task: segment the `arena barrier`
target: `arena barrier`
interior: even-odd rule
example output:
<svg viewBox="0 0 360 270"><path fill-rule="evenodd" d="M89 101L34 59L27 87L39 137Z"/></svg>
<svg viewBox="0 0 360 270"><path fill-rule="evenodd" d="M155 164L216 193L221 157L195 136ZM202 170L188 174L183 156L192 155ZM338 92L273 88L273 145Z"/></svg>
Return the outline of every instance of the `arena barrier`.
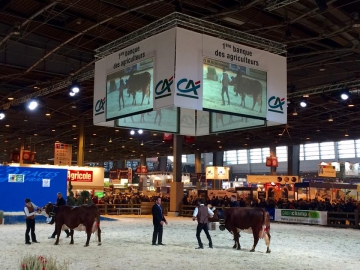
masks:
<svg viewBox="0 0 360 270"><path fill-rule="evenodd" d="M133 215L138 215L139 211L135 209L141 209L141 214L144 215L151 215L151 209L154 204L154 202L143 202L140 204L97 204L98 209L99 208L101 216L102 215L117 215L118 211L116 210L119 208L131 208L133 209L128 211L124 214L130 215L135 214ZM164 215L167 215L169 208L169 204L169 202L162 203L162 208L164 212Z"/></svg>
<svg viewBox="0 0 360 270"><path fill-rule="evenodd" d="M360 229L359 211L357 209L353 212L332 212L320 211L306 210L284 209L267 209L271 217L271 221L287 223L307 224L320 225L332 227L351 228ZM194 205L181 205L180 210L180 216L191 217L196 206Z"/></svg>

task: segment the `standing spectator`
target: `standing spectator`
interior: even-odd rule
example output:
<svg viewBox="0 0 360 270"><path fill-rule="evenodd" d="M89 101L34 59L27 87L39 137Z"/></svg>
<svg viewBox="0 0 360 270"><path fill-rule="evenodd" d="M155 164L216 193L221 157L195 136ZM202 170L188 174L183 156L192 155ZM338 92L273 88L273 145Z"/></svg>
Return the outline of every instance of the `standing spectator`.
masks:
<svg viewBox="0 0 360 270"><path fill-rule="evenodd" d="M168 224L163 214L163 211L161 205L161 198L159 197L157 197L155 203L152 208L153 222L154 228L152 241L152 245L156 245L156 240L158 240L158 245L164 245L162 242L163 226L164 222L166 225Z"/></svg>
<svg viewBox="0 0 360 270"><path fill-rule="evenodd" d="M58 212L58 207L66 205L66 203L63 197L61 192L58 192L57 195L57 200L54 206L54 210L53 210L56 215L57 210ZM55 224L55 228L53 234L47 239L55 238L57 231L56 222ZM68 238L70 235L70 233L68 229L64 231L67 235L66 237ZM52 218L54 219L56 216Z"/></svg>
<svg viewBox="0 0 360 270"><path fill-rule="evenodd" d="M204 205L205 199L203 198L199 198L199 205L194 211L193 216L193 220L194 222L197 218L198 223L197 227L196 238L197 238L199 247L195 249L203 249L203 244L201 240L200 235L200 234L203 229L205 233L209 242L209 248L213 248L212 244L212 240L210 235L208 231L208 221L209 215L211 218L214 214L208 207Z"/></svg>
<svg viewBox="0 0 360 270"><path fill-rule="evenodd" d="M24 210L26 221L25 243L26 244L31 245L30 239L29 232L31 232L31 239L33 243L40 243L36 240L35 229L35 213L36 215L35 209L39 210L39 206L38 208L34 203L33 204L29 198L26 198L25 201L25 205Z"/></svg>
<svg viewBox="0 0 360 270"><path fill-rule="evenodd" d="M230 199L231 200L230 205L230 207L240 207L240 205L238 201L236 200L236 196L234 195L232 195Z"/></svg>

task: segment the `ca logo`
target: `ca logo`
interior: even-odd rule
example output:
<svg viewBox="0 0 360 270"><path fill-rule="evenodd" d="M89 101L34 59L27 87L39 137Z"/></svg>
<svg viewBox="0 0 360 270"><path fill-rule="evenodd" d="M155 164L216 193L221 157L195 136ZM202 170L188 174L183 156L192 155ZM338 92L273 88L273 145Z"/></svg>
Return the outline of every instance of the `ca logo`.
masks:
<svg viewBox="0 0 360 270"><path fill-rule="evenodd" d="M171 95L171 88L170 88L173 83L173 75L169 80L165 79L166 80L161 80L156 84L155 91L156 94L155 99L158 99L166 97ZM161 89L160 87L161 85Z"/></svg>
<svg viewBox="0 0 360 270"><path fill-rule="evenodd" d="M179 80L177 84L177 90L181 93L177 93L178 96L180 96L197 99L199 98L198 96L197 89L200 88L200 81L195 82L195 84L193 80L188 80L186 78ZM186 82L186 84L185 88L180 87L183 86L185 84ZM192 91L192 95L187 93L191 93Z"/></svg>
<svg viewBox="0 0 360 270"><path fill-rule="evenodd" d="M285 105L285 98L281 98L273 96L269 98L268 103L269 108L268 111L279 113L283 114L284 113L283 108L284 103Z"/></svg>
<svg viewBox="0 0 360 270"><path fill-rule="evenodd" d="M96 102L95 107L95 115L99 115L104 113L105 109L106 98L105 97L102 99L100 99Z"/></svg>

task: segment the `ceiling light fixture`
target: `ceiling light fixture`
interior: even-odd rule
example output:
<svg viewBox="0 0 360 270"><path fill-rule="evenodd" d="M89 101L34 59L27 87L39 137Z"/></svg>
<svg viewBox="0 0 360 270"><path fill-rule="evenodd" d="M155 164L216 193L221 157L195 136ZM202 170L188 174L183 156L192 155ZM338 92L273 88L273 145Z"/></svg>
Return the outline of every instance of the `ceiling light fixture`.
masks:
<svg viewBox="0 0 360 270"><path fill-rule="evenodd" d="M9 100L11 101L15 99L12 97L8 97L8 101Z"/></svg>
<svg viewBox="0 0 360 270"><path fill-rule="evenodd" d="M5 113L4 112L0 112L0 120L3 120L5 117Z"/></svg>
<svg viewBox="0 0 360 270"><path fill-rule="evenodd" d="M31 110L35 110L38 106L38 102L35 100L30 100L28 104L28 108Z"/></svg>
<svg viewBox="0 0 360 270"><path fill-rule="evenodd" d="M143 142L143 140L140 145L143 146L144 145Z"/></svg>
<svg viewBox="0 0 360 270"><path fill-rule="evenodd" d="M297 116L298 114L296 108L294 108L294 112L292 114L293 116Z"/></svg>
<svg viewBox="0 0 360 270"><path fill-rule="evenodd" d="M330 118L327 120L330 122L334 121L333 120L332 115L330 113Z"/></svg>
<svg viewBox="0 0 360 270"><path fill-rule="evenodd" d="M349 97L349 91L347 90L345 90L341 92L340 96L342 100L347 100Z"/></svg>
<svg viewBox="0 0 360 270"><path fill-rule="evenodd" d="M304 100L303 99L300 103L300 106L304 108L307 107L307 102Z"/></svg>
<svg viewBox="0 0 360 270"><path fill-rule="evenodd" d="M133 131L132 129L130 132L130 135L134 135L135 133L134 129Z"/></svg>
<svg viewBox="0 0 360 270"><path fill-rule="evenodd" d="M143 134L143 130L141 129L139 129L138 132L139 134Z"/></svg>
<svg viewBox="0 0 360 270"><path fill-rule="evenodd" d="M109 143L112 143L112 139L110 137Z"/></svg>

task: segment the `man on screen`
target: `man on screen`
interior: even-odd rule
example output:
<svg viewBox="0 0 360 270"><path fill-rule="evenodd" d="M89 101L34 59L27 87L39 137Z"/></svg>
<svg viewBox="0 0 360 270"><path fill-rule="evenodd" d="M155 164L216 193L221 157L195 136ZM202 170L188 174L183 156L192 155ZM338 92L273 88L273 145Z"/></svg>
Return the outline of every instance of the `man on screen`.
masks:
<svg viewBox="0 0 360 270"><path fill-rule="evenodd" d="M229 75L225 72L227 71L224 67L222 77L221 83L222 81L222 94L221 92L222 98L222 103L223 101L222 105L225 105L224 95L224 91L226 93L228 101L228 105L230 105L229 95L228 92L228 88L230 80Z"/></svg>

